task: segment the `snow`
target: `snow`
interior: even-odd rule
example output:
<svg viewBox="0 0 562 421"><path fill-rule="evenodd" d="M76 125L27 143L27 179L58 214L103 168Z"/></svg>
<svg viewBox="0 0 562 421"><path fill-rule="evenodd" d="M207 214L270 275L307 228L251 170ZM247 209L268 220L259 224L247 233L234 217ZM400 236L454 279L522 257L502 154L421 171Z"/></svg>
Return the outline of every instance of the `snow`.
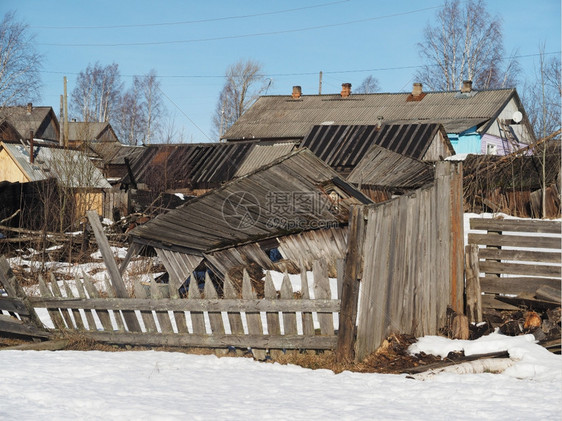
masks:
<svg viewBox="0 0 562 421"><path fill-rule="evenodd" d="M507 336L495 332L491 334L472 341L466 340L453 340L436 336L427 336L421 338L409 348L410 354L424 353L445 357L451 352L463 351L466 356L490 353L501 351L507 351L511 359L516 363L502 372L505 375L519 379L556 381L562 384L562 357L551 353L543 347L536 344L536 340L533 335Z"/></svg>
<svg viewBox="0 0 562 421"><path fill-rule="evenodd" d="M475 420L558 419L562 409L562 384L557 376L520 380L509 374L439 374L424 382L401 375L372 374L345 372L337 374L327 370L312 370L290 365L257 362L247 358L233 358L150 351L103 352L97 351L2 351L2 368L0 418L25 420L46 419L117 419L160 420L191 419L196 420L233 419L264 420L271 419L316 420L392 419L397 420L423 419L442 420L454 419ZM526 352L538 361L548 360L539 346L528 341ZM562 357L555 356L559 364Z"/></svg>
<svg viewBox="0 0 562 421"><path fill-rule="evenodd" d="M2 351L2 378L0 382L0 419L34 420L39 419L101 419L176 420L252 419L333 420L377 419L409 420L414 419L447 420L451 419L480 420L559 419L562 412L562 357L551 353L537 344L532 335L509 337L497 332L474 341L453 340L435 336L423 337L409 349L411 353L426 352L444 357L451 351L464 351L465 356L506 350L509 355L499 374L484 371L478 374L438 373L422 378L403 375L374 374L345 372L337 374L327 370L312 370L291 365L257 362L248 358L233 358L150 351L101 352L97 351ZM73 273L88 272L98 267L97 263L84 267L52 263ZM30 255L12 260L11 264L27 264L33 266L33 250ZM301 291L300 275L289 275L294 290ZM277 290L281 287L283 274L271 272ZM330 279L332 297L337 298L337 285L335 279ZM311 297L315 297L312 276L308 273ZM468 232L468 218L481 215L466 214L465 219L465 236ZM124 256L126 249L114 249L116 256ZM48 316L45 311L40 315L43 320Z"/></svg>

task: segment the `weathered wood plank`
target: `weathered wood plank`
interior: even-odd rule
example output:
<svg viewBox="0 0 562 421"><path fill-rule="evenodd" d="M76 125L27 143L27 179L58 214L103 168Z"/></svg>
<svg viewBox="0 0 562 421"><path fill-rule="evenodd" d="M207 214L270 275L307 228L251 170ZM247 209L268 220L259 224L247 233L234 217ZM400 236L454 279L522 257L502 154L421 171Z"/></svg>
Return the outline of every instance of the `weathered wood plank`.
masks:
<svg viewBox="0 0 562 421"><path fill-rule="evenodd" d="M303 311L302 314L303 335L315 335L315 331L312 312ZM305 267L301 264L301 270L300 274L301 278L301 291L303 300L310 300L310 288Z"/></svg>
<svg viewBox="0 0 562 421"><path fill-rule="evenodd" d="M491 246L499 246L539 248L556 249L561 249L561 239L553 237L536 237L528 236L508 235L496 233L481 234L469 233L468 238L468 244L475 244Z"/></svg>
<svg viewBox="0 0 562 421"><path fill-rule="evenodd" d="M167 299L158 300L135 298L107 298L79 299L39 297L29 297L30 303L35 307L44 307L48 306L60 308L72 308L110 310L145 310L150 311L154 310L187 311L239 312L243 311L264 312L279 311L300 312L306 311L331 313L338 312L341 305L341 300L334 299L328 300L319 299L307 300L284 299L274 300L267 299L243 300L238 298L230 299L203 299L199 300Z"/></svg>
<svg viewBox="0 0 562 421"><path fill-rule="evenodd" d="M328 277L328 271L326 262L322 260L318 260L313 263L313 270L314 286L315 298L324 299L330 299L331 296L330 285ZM331 313L318 312L318 318L320 326L321 335L330 335L334 334L333 314Z"/></svg>
<svg viewBox="0 0 562 421"><path fill-rule="evenodd" d="M17 298L7 297L0 296L0 310L16 313L20 315L29 315L28 311L25 305L22 300Z"/></svg>
<svg viewBox="0 0 562 421"><path fill-rule="evenodd" d="M296 313L294 312L285 311L282 313L283 321L283 325L284 335L297 335ZM289 300L294 299L292 286L289 277L287 273L285 273L283 279L280 294L281 299Z"/></svg>
<svg viewBox="0 0 562 421"><path fill-rule="evenodd" d="M29 323L25 323L20 320L15 318L11 316L0 314L0 332L10 333L28 336L35 337L47 338L51 336L49 332L39 329L35 326Z"/></svg>
<svg viewBox="0 0 562 421"><path fill-rule="evenodd" d="M562 226L560 221L534 220L512 219L505 219L501 220L497 219L471 218L470 221L470 228L474 230L480 230L504 232L504 231L517 232L551 233L556 234L560 234L562 231Z"/></svg>
<svg viewBox="0 0 562 421"><path fill-rule="evenodd" d="M246 317L249 335L263 335L263 328L261 320L261 316L259 312L246 312ZM252 286L251 280L245 268L243 272L242 291L242 295L243 299L256 299L257 295ZM260 360L264 360L266 356L266 349L251 348L255 359Z"/></svg>
<svg viewBox="0 0 562 421"><path fill-rule="evenodd" d="M55 328L62 330L66 329L66 325L60 312L57 306L50 304L50 306L45 306ZM47 298L54 297L51 291L46 284L42 276L39 274L38 281L39 289L40 293L43 297Z"/></svg>
<svg viewBox="0 0 562 421"><path fill-rule="evenodd" d="M169 314L167 310L159 310L155 312L162 333L173 333L173 328L170 319ZM161 289L154 279L151 274L150 285L151 297L156 300L163 299L163 295Z"/></svg>
<svg viewBox="0 0 562 421"><path fill-rule="evenodd" d="M489 293L510 294L516 295L523 294L534 294L538 287L542 285L553 287L560 286L560 279L550 278L526 277L506 277L488 276L486 277L480 277L479 281L483 292Z"/></svg>
<svg viewBox="0 0 562 421"><path fill-rule="evenodd" d="M145 327L147 333L157 333L158 331L154 317L153 312L149 309L145 308L140 310L141 317ZM144 301L155 301L153 300L147 300L148 292L146 288L138 280L135 286L135 295L139 300ZM121 299L124 300L131 300L129 299Z"/></svg>
<svg viewBox="0 0 562 421"><path fill-rule="evenodd" d="M557 287L543 285L536 290L535 295L537 299L542 299L554 302L561 303L561 291L560 284L558 284Z"/></svg>
<svg viewBox="0 0 562 421"><path fill-rule="evenodd" d="M279 313L270 311L271 312L266 312L266 316L268 335L273 336L280 336L281 334L280 322ZM267 271L265 276L264 287L264 295L266 299L271 300L278 300L277 292L273 283L271 275L269 271ZM279 350L271 350L269 351L271 358L275 359L279 357L283 352ZM314 328L311 333L314 334Z"/></svg>
<svg viewBox="0 0 562 421"><path fill-rule="evenodd" d="M112 331L114 330L112 325L110 316L108 310L96 309L96 313L101 323L103 328L107 331ZM99 293L89 276L85 275L84 278L84 286L90 297L95 299L100 297Z"/></svg>
<svg viewBox="0 0 562 421"><path fill-rule="evenodd" d="M470 323L477 323L482 321L482 301L478 262L478 245L471 244L466 246L466 313Z"/></svg>
<svg viewBox="0 0 562 421"><path fill-rule="evenodd" d="M96 211L87 211L88 219L92 228L101 253L106 266L117 296L121 298L126 298L130 296L122 279L121 274L117 265L109 244L103 230ZM140 332L140 325L136 316L134 313L127 311L123 313L129 331Z"/></svg>
<svg viewBox="0 0 562 421"><path fill-rule="evenodd" d="M77 309L73 309L72 312L76 328L79 330L85 330L85 326L83 322L82 315L81 315L79 310ZM66 296L66 297L70 298L74 298L74 295L72 291L67 282L63 279L62 281Z"/></svg>
<svg viewBox="0 0 562 421"><path fill-rule="evenodd" d="M119 331L125 331L125 323L122 315L120 311L117 310L112 312L116 322L118 332ZM106 276L104 276L104 282L106 290L106 293L109 298L116 298L116 294L114 289L113 287Z"/></svg>
<svg viewBox="0 0 562 421"><path fill-rule="evenodd" d="M528 275L526 276L540 276L562 278L562 268L559 266L555 266L532 264L526 264L490 261L482 261L479 263L480 273L492 274Z"/></svg>
<svg viewBox="0 0 562 421"><path fill-rule="evenodd" d="M239 311L228 311L227 309L228 313L228 317L231 333L231 334L236 335L240 335L244 334L244 331L242 323L241 315ZM238 295L227 274L224 281L224 295L225 299L237 299Z"/></svg>
<svg viewBox="0 0 562 421"><path fill-rule="evenodd" d="M189 334L186 320L186 314L182 311L174 311L173 314L177 329L178 333L185 334ZM172 299L180 299L178 289L173 287L172 285L168 285L169 291L169 297Z"/></svg>
<svg viewBox="0 0 562 421"><path fill-rule="evenodd" d="M97 341L115 344L149 346L207 347L216 347L223 348L231 346L240 348L249 347L272 349L334 349L337 340L337 336L318 336L290 335L273 336L269 335L197 335L159 334L108 332L88 332L84 335Z"/></svg>
<svg viewBox="0 0 562 421"><path fill-rule="evenodd" d="M499 249L483 248L479 250L479 259L500 260L507 260L523 262L561 263L561 252L548 252L524 250L513 250Z"/></svg>
<svg viewBox="0 0 562 421"><path fill-rule="evenodd" d="M208 314L212 335L224 335L225 332L223 319L220 311L209 311ZM204 292L206 300L218 300L218 295L207 271L205 278L205 283Z"/></svg>
<svg viewBox="0 0 562 421"><path fill-rule="evenodd" d="M42 329L43 325L35 311L28 301L27 296L22 287L17 281L12 271L6 258L2 255L0 258L0 282L4 287L9 296L20 299L26 307L27 311L26 314L20 313L20 318L25 322L29 322L36 326L37 328Z"/></svg>
<svg viewBox="0 0 562 421"><path fill-rule="evenodd" d="M482 305L483 309L486 308L491 308L499 310L518 310L518 307L501 301L497 300L494 295L484 294L482 297Z"/></svg>
<svg viewBox="0 0 562 421"><path fill-rule="evenodd" d="M339 318L338 341L336 352L336 358L338 362L351 362L355 357L355 345L357 328L356 324L359 299L359 273L363 272L363 246L365 226L365 215L363 211L364 208L359 206L352 206L351 211L350 223L348 233L348 242L344 266L341 296L342 304Z"/></svg>
<svg viewBox="0 0 562 421"><path fill-rule="evenodd" d="M200 311L190 311L193 329L193 334L200 335L206 334L206 330L204 317L204 313ZM194 274L193 273L189 287L187 300L201 300L201 296L198 284Z"/></svg>
<svg viewBox="0 0 562 421"><path fill-rule="evenodd" d="M84 312L88 326L88 330L97 330L95 320L91 309L84 309ZM79 296L82 300L86 299L86 294L83 283L77 274L75 277L75 283ZM85 277L84 273L82 277Z"/></svg>

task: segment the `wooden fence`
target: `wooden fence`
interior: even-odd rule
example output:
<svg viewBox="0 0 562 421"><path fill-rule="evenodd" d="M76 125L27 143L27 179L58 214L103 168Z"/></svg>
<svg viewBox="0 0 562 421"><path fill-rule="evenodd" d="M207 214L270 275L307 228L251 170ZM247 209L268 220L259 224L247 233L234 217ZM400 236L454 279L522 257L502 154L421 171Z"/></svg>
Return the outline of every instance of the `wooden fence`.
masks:
<svg viewBox="0 0 562 421"><path fill-rule="evenodd" d="M538 288L545 287L560 290L561 274L561 232L562 226L560 221L512 219L494 219L472 218L470 222L470 230L482 230L486 233L469 233L466 251L467 273L467 298L468 316L473 321L482 321L482 308L511 309L518 308L506 302L508 296L534 297Z"/></svg>
<svg viewBox="0 0 562 421"><path fill-rule="evenodd" d="M411 193L380 204L353 207L343 281L341 320L337 354L339 359L346 360L354 359L361 360L378 348L389 334L396 332L418 335L437 334L446 323L447 306L458 312L463 313L463 282L462 165L443 162L437 164L435 182Z"/></svg>
<svg viewBox="0 0 562 421"><path fill-rule="evenodd" d="M40 297L28 297L27 300L33 308L46 308L49 318L56 330L62 332L74 331L99 342L131 345L224 348L232 347L243 348L251 347L255 355L261 359L265 358L266 350L277 349L335 349L336 335L333 315L339 311L341 301L331 298L330 286L326 267L321 261L314 265L313 276L314 299L310 299L309 284L306 272L301 273L302 293L296 298L289 277L285 274L279 294L275 288L269 271L265 278L265 298L257 299L248 274L244 273L241 295L227 278L224 285L224 296L219 298L211 280L207 277L202 295L196 282L191 282L186 298L179 298L177 291L166 284L157 284L153 279L148 287L137 283L134 298L117 298L113 285L106 279L105 291L100 291L89 276L69 282L52 277L49 283L41 278L39 282ZM11 310L17 309L19 314L27 314L22 305L4 298L0 303L0 308ZM3 274L0 279L4 285L13 283ZM316 318L318 328L313 324ZM26 334L21 331L13 333Z"/></svg>

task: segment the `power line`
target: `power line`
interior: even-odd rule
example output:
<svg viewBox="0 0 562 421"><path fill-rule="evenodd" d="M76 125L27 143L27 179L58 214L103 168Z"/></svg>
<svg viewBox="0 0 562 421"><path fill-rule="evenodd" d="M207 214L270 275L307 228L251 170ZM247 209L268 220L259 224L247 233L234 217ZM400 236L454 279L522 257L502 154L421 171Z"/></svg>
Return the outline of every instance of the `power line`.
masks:
<svg viewBox="0 0 562 421"><path fill-rule="evenodd" d="M161 88L157 87L164 97L168 99L179 111L181 113L202 133L209 141L213 141L212 140L194 121L183 111L183 109L178 106Z"/></svg>
<svg viewBox="0 0 562 421"><path fill-rule="evenodd" d="M405 66L384 67L365 69L341 70L327 71L323 71L324 74L337 74L358 73L401 70L415 69L427 66L427 65L409 65ZM223 79L225 75L157 75L156 77L161 79L186 78L219 78ZM312 72L275 73L262 74L258 76L269 77L307 76L314 75L318 75L318 71ZM510 56L503 57L501 60L519 59L522 58L538 57L542 53L533 53L535 54L530 54ZM73 72L48 71L43 71L42 73L69 75L77 75L81 73ZM138 77L143 75L135 74L125 74L121 77ZM560 54L561 51L545 52L542 54L547 55ZM435 65L429 65L430 66L438 66L437 64Z"/></svg>
<svg viewBox="0 0 562 421"><path fill-rule="evenodd" d="M37 45L61 47L103 47L134 46L161 45L194 43L216 41L232 39L237 39L273 35L294 33L322 29L349 25L400 16L408 15L441 8L442 4L438 6L428 7L409 11L385 15L344 22L293 29L256 33L205 38L200 38L185 40L163 41L125 43L83 43L79 44L59 43L40 43Z"/></svg>
<svg viewBox="0 0 562 421"><path fill-rule="evenodd" d="M183 25L221 21L256 17L287 13L304 10L329 6L348 2L352 0L341 0L332 2L296 8L251 14L228 16L224 17L203 19L186 21L155 23L136 24L118 25L94 26L34 26L31 28L42 29L62 29L66 30L71 29L106 29L129 28L154 27L159 26L166 26Z"/></svg>

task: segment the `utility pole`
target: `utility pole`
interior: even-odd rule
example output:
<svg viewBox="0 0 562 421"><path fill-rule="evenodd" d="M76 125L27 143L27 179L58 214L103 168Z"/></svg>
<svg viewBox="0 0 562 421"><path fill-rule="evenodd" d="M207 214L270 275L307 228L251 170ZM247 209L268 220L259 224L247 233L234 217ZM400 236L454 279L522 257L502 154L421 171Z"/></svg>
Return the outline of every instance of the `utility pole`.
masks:
<svg viewBox="0 0 562 421"><path fill-rule="evenodd" d="M60 112L59 116L61 124L59 136L59 144L60 146L64 146L64 126L65 128L64 119L64 102L63 95L60 95Z"/></svg>
<svg viewBox="0 0 562 421"><path fill-rule="evenodd" d="M319 73L319 95L322 95L322 76L323 74L321 70Z"/></svg>
<svg viewBox="0 0 562 421"><path fill-rule="evenodd" d="M68 146L69 129L68 124L68 117L67 96L67 79L65 75L64 78L64 142L63 146L66 147Z"/></svg>

